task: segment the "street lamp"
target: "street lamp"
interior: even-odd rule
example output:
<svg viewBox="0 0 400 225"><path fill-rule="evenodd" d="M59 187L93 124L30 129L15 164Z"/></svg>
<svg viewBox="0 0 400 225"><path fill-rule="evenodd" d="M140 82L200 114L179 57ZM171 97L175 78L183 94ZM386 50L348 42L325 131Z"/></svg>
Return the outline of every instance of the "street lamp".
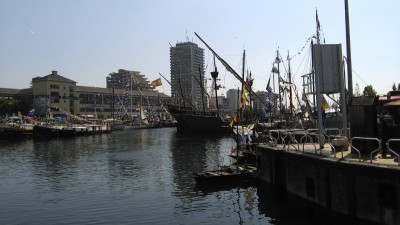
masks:
<svg viewBox="0 0 400 225"><path fill-rule="evenodd" d="M94 100L94 104L95 114L94 112L95 116L94 114L95 118L97 118L97 114L96 107L97 109L96 104L96 96L95 94Z"/></svg>

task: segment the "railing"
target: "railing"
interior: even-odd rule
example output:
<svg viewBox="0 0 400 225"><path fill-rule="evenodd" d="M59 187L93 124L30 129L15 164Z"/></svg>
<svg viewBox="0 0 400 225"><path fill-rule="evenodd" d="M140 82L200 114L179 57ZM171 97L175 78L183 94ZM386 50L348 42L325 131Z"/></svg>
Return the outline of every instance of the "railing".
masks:
<svg viewBox="0 0 400 225"><path fill-rule="evenodd" d="M314 147L315 151L315 153L317 152L317 148L313 141L313 138L307 130L304 135L304 136L301 137L300 142L303 143L303 152L304 154L304 147L307 142L307 138L309 138L310 142ZM303 142L304 138L306 140Z"/></svg>
<svg viewBox="0 0 400 225"><path fill-rule="evenodd" d="M303 131L289 130L270 130L267 142L277 147L278 145L278 141L282 143L283 147L279 150L285 150L289 151L291 150L290 146L293 146L295 151L300 151L300 144L302 144L302 152L304 153L306 144L311 144L314 148L315 155L319 149L319 154L322 155L322 148L320 145L318 149L318 143L325 143L326 137L328 138L328 143L333 150L334 158L336 158L337 151L341 151L341 158L344 159L344 155L343 151L350 146L350 150L353 150L358 153L358 161L361 162L361 151L354 146L354 141L360 140L367 141L377 142L378 147L370 152L370 161L372 164L374 154L382 150L382 140L377 138L365 137L354 137L349 140L346 136L340 135L328 135L326 136L322 134L313 133L308 130ZM389 139L386 143L388 151L396 157L398 161L398 165L400 166L400 154L398 153L400 150L396 151L390 146L392 142L400 143L400 139ZM338 145L335 145L331 142L336 139L346 140L346 144L340 145L341 149L337 149ZM299 143L295 137L296 134L304 134L300 139ZM272 135L276 135L276 138ZM339 133L341 133L339 129Z"/></svg>
<svg viewBox="0 0 400 225"><path fill-rule="evenodd" d="M358 150L355 146L354 148L353 141L356 140L362 140L377 141L379 145L377 149L373 150L370 154L371 164L372 162L372 155L376 152L380 150L381 150L381 140L377 138L360 137L353 137L351 140L350 144L351 148L352 149L353 149L358 152L359 156L359 161L361 161L361 154L360 150Z"/></svg>
<svg viewBox="0 0 400 225"><path fill-rule="evenodd" d="M299 149L299 145L297 141L294 136L294 133L289 130L284 133L282 133L283 147L284 150L286 145L287 147L288 152L290 149L291 144L297 152ZM296 150L296 146L292 144L292 142L297 144L297 148ZM287 139L288 138L289 140L287 144L286 143L285 139ZM283 136L284 135L286 136Z"/></svg>
<svg viewBox="0 0 400 225"><path fill-rule="evenodd" d="M325 142L325 136L322 134L314 133L316 134L311 134L317 137L318 139L318 143L322 143L321 142L323 143L321 146L321 144L319 145L320 147L319 146L320 155L322 155L322 147L323 145ZM320 140L321 138L322 140L322 141ZM316 150L315 153L316 155Z"/></svg>
<svg viewBox="0 0 400 225"><path fill-rule="evenodd" d="M278 140L279 140L280 136L280 132L277 130L270 130L269 132L269 136L273 141L275 139L276 141L276 145ZM272 133L276 133L277 134L277 138L276 139L272 136ZM283 139L282 141L284 141Z"/></svg>
<svg viewBox="0 0 400 225"><path fill-rule="evenodd" d="M269 133L269 137L276 146L279 140L283 145L282 150L286 150L285 149L289 151L291 146L293 146L295 151L300 151L300 144L301 142L303 145L303 152L304 154L304 148L306 143L310 143L314 146L315 154L317 154L317 150L320 150L319 154L322 155L322 147L317 148L316 144L312 141L314 140L318 140L319 142L322 138L322 142L325 143L325 137L323 134L313 133L309 132L309 130L298 132L300 130L270 130ZM300 143L298 142L295 137L296 134L304 134L300 139ZM272 134L276 134L276 138L274 138ZM309 140L310 142L307 141Z"/></svg>
<svg viewBox="0 0 400 225"><path fill-rule="evenodd" d="M400 142L400 139L389 139L386 144L388 149L392 154L396 155L398 162L399 167L400 165L400 161L399 154L397 152L390 148L390 143L393 142Z"/></svg>
<svg viewBox="0 0 400 225"><path fill-rule="evenodd" d="M291 143L294 139L294 142L297 143L297 142L293 136L292 135L290 131L286 130L285 131L281 130L270 130L269 133L269 137L272 141L277 146L279 140L283 145L283 148L281 149L285 149L286 146L289 145L288 148L289 151ZM288 144L286 144L286 140L284 140L288 138L289 138L289 140ZM276 134L277 137L275 139L272 134ZM294 146L296 150L297 150L295 146Z"/></svg>

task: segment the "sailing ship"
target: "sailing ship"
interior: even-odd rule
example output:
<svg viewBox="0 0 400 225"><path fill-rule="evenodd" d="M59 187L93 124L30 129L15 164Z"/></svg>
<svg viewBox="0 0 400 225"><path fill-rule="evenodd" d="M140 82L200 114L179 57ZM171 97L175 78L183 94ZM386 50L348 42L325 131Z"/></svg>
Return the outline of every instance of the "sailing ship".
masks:
<svg viewBox="0 0 400 225"><path fill-rule="evenodd" d="M190 104L190 106L172 105L167 106L170 113L177 122L176 125L178 132L184 133L207 134L214 134L218 133L223 134L229 134L230 131L229 126L229 121L223 120L219 114L218 109L214 110L216 111L205 111L204 100L203 98L203 111L199 110L189 101L187 99L181 91L176 90L181 97L184 103ZM218 105L217 91L219 87L217 84L218 72L216 66L215 69L211 74L214 84L216 103L217 109ZM174 86L162 75L160 74L172 87ZM201 89L204 90L200 81Z"/></svg>
<svg viewBox="0 0 400 225"><path fill-rule="evenodd" d="M229 127L228 129L229 122L223 121L221 117L215 112L203 112L195 110L190 107L181 107L172 105L168 105L168 109L171 114L177 122L176 125L178 131L182 133L190 133L205 134L222 133L229 134Z"/></svg>
<svg viewBox="0 0 400 225"><path fill-rule="evenodd" d="M139 117L135 120L129 121L129 122L125 124L125 129L138 129L151 128L152 126L151 122L150 124L144 111L144 109L142 103L142 99L141 97L140 104L139 113Z"/></svg>

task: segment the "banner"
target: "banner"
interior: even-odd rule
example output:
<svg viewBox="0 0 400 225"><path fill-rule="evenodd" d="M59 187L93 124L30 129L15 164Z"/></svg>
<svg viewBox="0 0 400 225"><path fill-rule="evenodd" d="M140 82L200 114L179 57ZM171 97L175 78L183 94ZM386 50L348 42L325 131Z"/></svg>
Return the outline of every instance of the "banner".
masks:
<svg viewBox="0 0 400 225"><path fill-rule="evenodd" d="M150 86L152 86L154 88L158 86L161 86L162 84L161 78L159 78L151 82Z"/></svg>

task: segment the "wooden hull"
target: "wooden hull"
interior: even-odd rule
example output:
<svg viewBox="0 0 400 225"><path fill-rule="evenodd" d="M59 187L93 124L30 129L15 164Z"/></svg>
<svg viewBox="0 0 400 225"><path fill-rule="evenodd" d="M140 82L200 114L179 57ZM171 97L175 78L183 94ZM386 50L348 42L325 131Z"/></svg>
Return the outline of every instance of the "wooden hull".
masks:
<svg viewBox="0 0 400 225"><path fill-rule="evenodd" d="M209 171L203 172L194 172L193 174L196 182L200 184L209 183L215 184L216 183L238 183L249 182L254 181L256 174L256 169L254 168L244 168L242 167L238 170L232 167L228 167L226 168L222 168L218 170Z"/></svg>
<svg viewBox="0 0 400 225"><path fill-rule="evenodd" d="M185 133L206 134L220 133L229 134L231 130L228 122L224 122L215 112L198 112L187 109L183 110L179 108L171 106L168 106L169 110L171 114L177 122L176 126L179 132Z"/></svg>

